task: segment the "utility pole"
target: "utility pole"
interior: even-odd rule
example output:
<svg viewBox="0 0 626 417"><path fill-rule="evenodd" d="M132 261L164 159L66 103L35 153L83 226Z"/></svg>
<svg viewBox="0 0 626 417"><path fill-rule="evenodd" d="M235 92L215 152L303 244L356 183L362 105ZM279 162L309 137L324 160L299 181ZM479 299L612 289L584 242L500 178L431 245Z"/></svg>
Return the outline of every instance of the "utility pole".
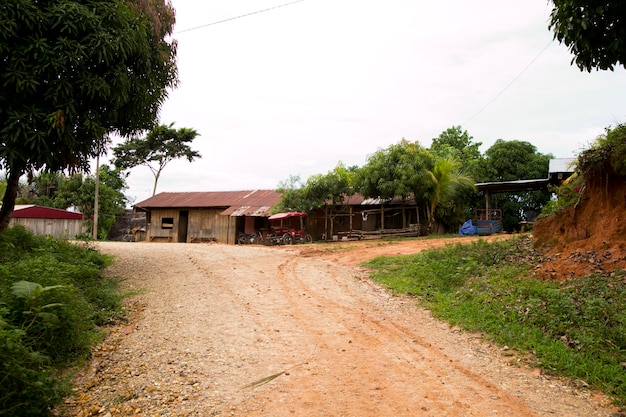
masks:
<svg viewBox="0 0 626 417"><path fill-rule="evenodd" d="M94 210L93 227L93 235L92 233L93 240L97 240L98 223L99 207L99 151L96 160L95 186Z"/></svg>

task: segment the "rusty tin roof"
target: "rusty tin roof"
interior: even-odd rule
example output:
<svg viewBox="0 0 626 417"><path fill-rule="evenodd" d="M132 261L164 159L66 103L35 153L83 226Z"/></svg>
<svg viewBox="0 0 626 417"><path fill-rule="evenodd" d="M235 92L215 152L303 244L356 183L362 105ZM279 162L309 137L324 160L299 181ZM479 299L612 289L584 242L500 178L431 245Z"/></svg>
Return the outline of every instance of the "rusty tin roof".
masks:
<svg viewBox="0 0 626 417"><path fill-rule="evenodd" d="M269 212L272 207L280 202L281 194L274 190L246 190L244 191L202 192L162 192L148 199L133 205L137 209L174 208L222 208L226 209L220 214L235 216L269 216Z"/></svg>

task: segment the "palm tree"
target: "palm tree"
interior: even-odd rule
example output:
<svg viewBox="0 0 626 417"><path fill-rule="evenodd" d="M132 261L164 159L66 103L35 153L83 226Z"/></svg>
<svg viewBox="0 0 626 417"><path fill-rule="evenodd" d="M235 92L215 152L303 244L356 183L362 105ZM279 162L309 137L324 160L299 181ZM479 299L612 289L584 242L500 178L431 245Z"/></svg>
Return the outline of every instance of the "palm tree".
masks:
<svg viewBox="0 0 626 417"><path fill-rule="evenodd" d="M428 231L431 232L435 221L435 211L438 206L445 205L453 200L456 194L462 190L474 187L475 181L464 173L459 161L450 157L437 157L432 170L428 172L428 176L432 184L432 190L430 194L427 198Z"/></svg>

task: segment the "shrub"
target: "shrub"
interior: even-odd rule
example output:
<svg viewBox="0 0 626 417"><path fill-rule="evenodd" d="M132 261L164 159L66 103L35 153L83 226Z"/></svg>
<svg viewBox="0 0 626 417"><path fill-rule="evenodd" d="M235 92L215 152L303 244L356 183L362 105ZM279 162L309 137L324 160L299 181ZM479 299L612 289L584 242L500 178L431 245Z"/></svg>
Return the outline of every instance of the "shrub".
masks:
<svg viewBox="0 0 626 417"><path fill-rule="evenodd" d="M11 326L0 318L0 366L0 415L25 416L41 416L46 414L50 405L60 403L70 392L67 381L57 377L47 358L43 355L27 346L25 342L26 332Z"/></svg>
<svg viewBox="0 0 626 417"><path fill-rule="evenodd" d="M116 290L116 282L102 277L101 270L111 262L109 258L86 246L34 235L21 227L13 227L0 236L0 415L31 416L45 415L46 410L59 403L69 392L69 383L59 376L64 368L86 358L92 344L100 335L97 325L103 324L120 314L120 302Z"/></svg>

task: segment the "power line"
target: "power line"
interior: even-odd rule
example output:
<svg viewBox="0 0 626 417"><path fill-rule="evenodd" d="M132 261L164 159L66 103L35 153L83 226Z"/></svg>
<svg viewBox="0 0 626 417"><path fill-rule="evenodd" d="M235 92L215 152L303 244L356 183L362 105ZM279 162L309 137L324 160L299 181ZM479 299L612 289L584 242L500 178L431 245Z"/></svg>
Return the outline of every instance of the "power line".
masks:
<svg viewBox="0 0 626 417"><path fill-rule="evenodd" d="M507 90L520 78L539 57L554 41L549 41L546 45L524 68L518 75L513 78L511 82L504 87L501 91L479 110L464 123L463 122L463 127L470 122L480 114L486 109L494 102Z"/></svg>
<svg viewBox="0 0 626 417"><path fill-rule="evenodd" d="M191 28L175 32L174 34L178 34L195 30L210 26L219 24L249 16L273 10L291 5L302 2L306 0L297 0L291 2L275 6L260 10L241 15L209 23Z"/></svg>

